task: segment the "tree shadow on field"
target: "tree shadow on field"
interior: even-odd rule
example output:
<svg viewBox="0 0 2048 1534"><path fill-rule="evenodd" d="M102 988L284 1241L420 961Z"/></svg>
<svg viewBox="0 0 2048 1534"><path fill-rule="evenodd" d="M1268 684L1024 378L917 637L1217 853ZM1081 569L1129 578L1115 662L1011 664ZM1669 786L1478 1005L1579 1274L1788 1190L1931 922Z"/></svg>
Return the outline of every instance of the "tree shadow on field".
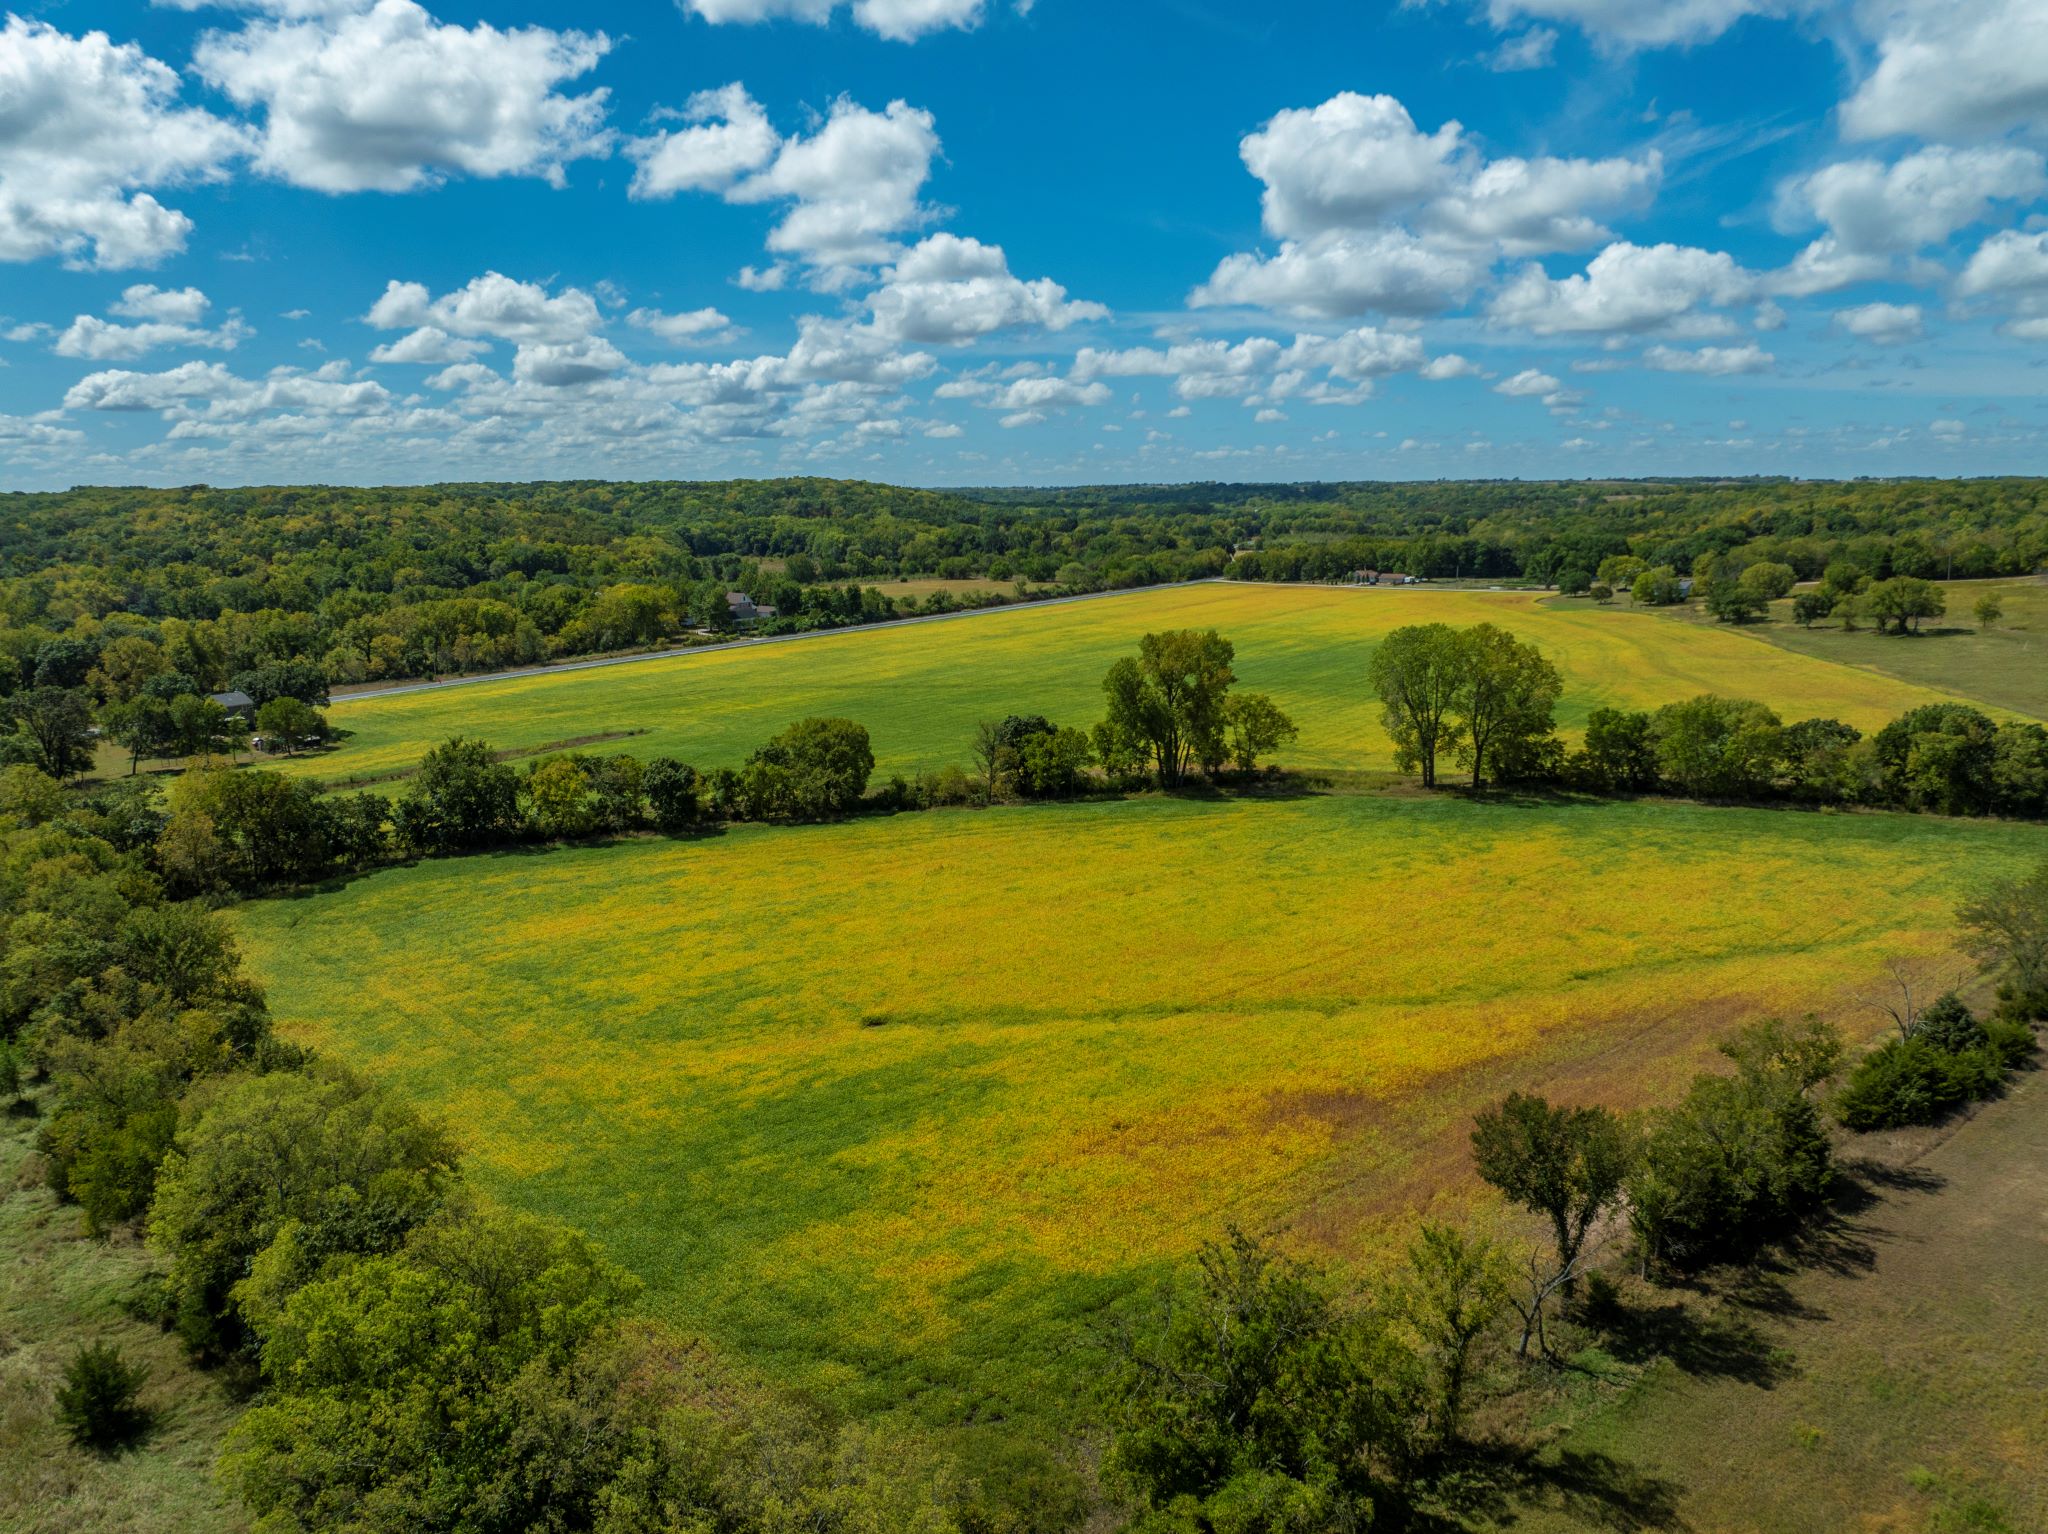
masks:
<svg viewBox="0 0 2048 1534"><path fill-rule="evenodd" d="M1554 786L1533 785L1475 788L1468 785L1439 785L1438 792L1465 802L1509 809L1550 810L1570 809L1596 811L1618 804L1633 804L1648 796L1591 794Z"/></svg>
<svg viewBox="0 0 2048 1534"><path fill-rule="evenodd" d="M1797 1230L1755 1267L1760 1276L1816 1269L1840 1277L1865 1276L1875 1269L1881 1245L1897 1238L1897 1233L1876 1218L1881 1210L1907 1196L1929 1196L1945 1189L1947 1178L1927 1168L1861 1157L1840 1162L1838 1184L1823 1215Z"/></svg>
<svg viewBox="0 0 2048 1534"><path fill-rule="evenodd" d="M1408 1506L1387 1509L1385 1527L1408 1534L1450 1534L1469 1529L1476 1520L1494 1526L1513 1526L1529 1509L1553 1509L1566 1515L1575 1529L1620 1531L1679 1530L1685 1527L1678 1511L1678 1486L1673 1482L1638 1470L1610 1456L1590 1451L1529 1449L1491 1443L1469 1449Z"/></svg>
<svg viewBox="0 0 2048 1534"><path fill-rule="evenodd" d="M1288 772L1269 774L1262 772L1251 776L1233 776L1218 782L1191 780L1163 793L1168 799L1198 803L1225 803L1242 800L1288 801L1328 797L1336 786L1330 778Z"/></svg>
<svg viewBox="0 0 2048 1534"><path fill-rule="evenodd" d="M279 886L257 892L248 898L290 902L341 892L356 882L396 869L413 868L424 864L534 859L572 850L618 846L640 841L690 843L719 839L729 834L726 823L709 823L674 833L646 830L617 834L600 834L568 840L508 843L464 849L444 854L398 856L343 873L336 873L314 883Z"/></svg>
<svg viewBox="0 0 2048 1534"><path fill-rule="evenodd" d="M1808 1320L1826 1319L1824 1315L1799 1306L1780 1285L1780 1294L1730 1295L1730 1305L1707 1309L1681 1298L1634 1304L1618 1300L1602 1331L1603 1349L1618 1360L1642 1367L1663 1358L1689 1376L1706 1379L1728 1379L1769 1391L1793 1378L1798 1370L1791 1354L1767 1335L1746 1311L1754 1310L1780 1317L1795 1313Z"/></svg>

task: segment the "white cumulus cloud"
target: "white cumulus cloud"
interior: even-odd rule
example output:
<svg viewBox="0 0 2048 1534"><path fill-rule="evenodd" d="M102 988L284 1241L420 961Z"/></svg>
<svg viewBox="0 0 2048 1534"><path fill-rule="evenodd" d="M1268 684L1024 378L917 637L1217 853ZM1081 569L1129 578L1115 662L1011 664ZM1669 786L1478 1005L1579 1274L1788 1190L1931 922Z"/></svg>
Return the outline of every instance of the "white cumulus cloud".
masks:
<svg viewBox="0 0 2048 1534"><path fill-rule="evenodd" d="M679 116L688 126L628 141L625 151L637 167L628 195L645 199L667 198L684 191L725 192L741 178L768 165L781 145L781 138L762 108L738 82L692 96Z"/></svg>
<svg viewBox="0 0 2048 1534"><path fill-rule="evenodd" d="M57 337L52 349L57 355L96 361L130 361L156 350L173 348L231 351L254 332L235 314L213 328L175 321L143 320L128 325L89 315L80 315Z"/></svg>
<svg viewBox="0 0 2048 1534"><path fill-rule="evenodd" d="M1922 308L1916 304L1901 305L1883 302L1872 303L1839 310L1833 316L1833 324L1847 334L1883 343L1892 343L1916 338L1923 333L1924 319Z"/></svg>
<svg viewBox="0 0 2048 1534"><path fill-rule="evenodd" d="M243 131L201 109L181 105L178 73L132 44L116 44L102 31L73 37L45 23L9 15L0 29L0 261L27 261L56 256L73 265L112 268L151 266L184 249L192 225L185 213L164 206L150 190L221 178L247 145Z"/></svg>
<svg viewBox="0 0 2048 1534"><path fill-rule="evenodd" d="M433 326L451 336L492 338L522 344L564 344L581 340L602 328L602 317L594 297L575 287L553 296L542 286L512 279L493 271L472 279L466 286L435 298L424 284L392 280L364 319L378 329L416 329Z"/></svg>
<svg viewBox="0 0 2048 1534"><path fill-rule="evenodd" d="M846 287L860 268L881 264L896 254L895 237L928 222L934 213L920 199L940 144L931 114L897 99L879 113L844 98L835 101L825 122L808 137L783 138L744 87L735 84L691 98L682 115L689 126L630 141L625 150L638 166L631 190L633 196L658 200L685 191L709 191L737 204L784 203L789 207L766 241L771 252L805 262L820 287Z"/></svg>
<svg viewBox="0 0 2048 1534"><path fill-rule="evenodd" d="M647 308L636 308L625 317L628 324L673 344L704 344L730 336L733 324L724 313L714 307L706 307L697 310L669 313Z"/></svg>
<svg viewBox="0 0 2048 1534"><path fill-rule="evenodd" d="M152 284L135 284L124 289L120 298L109 307L112 313L131 319L190 325L199 323L210 306L210 300L200 289L190 286L175 290L164 290Z"/></svg>
<svg viewBox="0 0 2048 1534"><path fill-rule="evenodd" d="M1649 348L1643 355L1645 366L1657 371L1712 376L1727 376L1768 371L1775 365L1775 358L1753 342L1737 346L1682 349L1660 345Z"/></svg>
<svg viewBox="0 0 2048 1534"><path fill-rule="evenodd" d="M441 367L468 361L490 350L489 343L480 339L456 337L436 326L424 325L396 341L382 344L371 351L369 359L372 363L418 365Z"/></svg>
<svg viewBox="0 0 2048 1534"><path fill-rule="evenodd" d="M1340 320L1372 312L1418 317L1438 313L1469 298L1500 258L1595 247L1613 238L1600 215L1645 204L1663 176L1659 154L1598 160L1507 157L1488 161L1455 121L1425 133L1396 98L1344 92L1315 107L1282 111L1240 143L1245 166L1261 181L1263 226L1280 241L1277 251L1231 254L1190 297L1195 306L1256 306L1308 317Z"/></svg>
<svg viewBox="0 0 2048 1534"><path fill-rule="evenodd" d="M1070 299L1062 286L1046 277L1026 282L1011 274L1003 249L971 238L942 233L930 236L900 256L883 275L882 285L869 300L877 329L896 339L909 342L961 344L1006 329L1035 328L1058 331L1080 322L1109 319L1109 311L1101 304Z"/></svg>
<svg viewBox="0 0 2048 1534"><path fill-rule="evenodd" d="M1265 228L1278 237L1301 239L1372 223L1393 212L1425 200L1451 183L1462 138L1462 126L1450 121L1430 135L1420 132L1404 105L1391 96L1344 92L1314 108L1284 110L1241 142L1243 163L1264 185L1262 204Z"/></svg>
<svg viewBox="0 0 2048 1534"><path fill-rule="evenodd" d="M315 19L280 18L202 37L194 61L202 76L241 107L263 113L256 163L263 172L291 183L327 192L408 191L452 177L538 176L560 184L567 162L610 152L604 89L569 96L559 88L592 70L612 46L604 34L441 24L412 0L376 0L368 9Z"/></svg>
<svg viewBox="0 0 2048 1534"><path fill-rule="evenodd" d="M1499 292L1487 309L1494 323L1528 330L1540 335L1647 333L1707 334L1726 328L1726 321L1703 311L1742 302L1755 293L1755 279L1725 253L1666 243L1647 248L1624 242L1610 245L1592 260L1584 273L1552 280L1540 265L1529 264Z"/></svg>
<svg viewBox="0 0 2048 1534"><path fill-rule="evenodd" d="M861 27L894 41L911 42L937 30L974 28L984 17L984 0L854 0L850 11ZM713 23L756 23L785 18L822 26L844 5L844 0L682 0L684 11Z"/></svg>
<svg viewBox="0 0 2048 1534"><path fill-rule="evenodd" d="M1466 299L1486 276L1488 261L1468 250L1439 247L1398 228L1360 236L1332 234L1307 242L1284 242L1276 254L1241 253L1227 257L1189 299L1195 307L1253 306L1307 317L1341 319L1372 312L1406 316L1431 316Z"/></svg>
<svg viewBox="0 0 2048 1534"><path fill-rule="evenodd" d="M1867 158L1834 163L1789 183L1780 190L1780 219L1787 220L1807 213L1826 226L1840 249L1852 252L1904 253L1940 244L1956 232L1986 219L1997 201L2031 202L2048 190L2042 154L2016 145L1958 149L1942 146L1925 147L1890 164Z"/></svg>
<svg viewBox="0 0 2048 1534"><path fill-rule="evenodd" d="M2041 0L1894 0L1876 11L1882 19L1876 67L1841 108L1842 130L1849 138L1874 139L1905 135L1952 140L1999 135L2017 126L2039 133L2048 122L2048 5Z"/></svg>

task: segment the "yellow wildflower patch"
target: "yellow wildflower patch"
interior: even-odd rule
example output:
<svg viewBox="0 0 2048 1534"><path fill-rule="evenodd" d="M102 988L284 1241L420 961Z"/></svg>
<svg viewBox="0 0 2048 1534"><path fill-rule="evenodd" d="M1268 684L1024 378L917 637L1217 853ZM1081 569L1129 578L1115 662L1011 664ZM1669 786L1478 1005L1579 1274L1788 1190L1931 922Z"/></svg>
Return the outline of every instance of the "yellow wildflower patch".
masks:
<svg viewBox="0 0 2048 1534"><path fill-rule="evenodd" d="M1071 1384L1079 1317L1128 1293L1233 1219L1349 1260L1379 1219L1469 1186L1462 1145L1474 1109L1512 1087L1628 1107L1673 1096L1736 1022L1820 1010L1868 1036L1882 1021L1852 1002L1890 956L1946 954L1957 902L1974 882L2048 856L2048 828L1647 803L1522 806L1359 796L1201 802L1160 800L937 814L436 863L381 873L327 895L242 908L240 933L286 1033L381 1075L455 1126L477 1178L502 1198L585 1226L649 1282L652 1303L790 1379L860 1405L917 1398L938 1415L1016 1409Z"/></svg>

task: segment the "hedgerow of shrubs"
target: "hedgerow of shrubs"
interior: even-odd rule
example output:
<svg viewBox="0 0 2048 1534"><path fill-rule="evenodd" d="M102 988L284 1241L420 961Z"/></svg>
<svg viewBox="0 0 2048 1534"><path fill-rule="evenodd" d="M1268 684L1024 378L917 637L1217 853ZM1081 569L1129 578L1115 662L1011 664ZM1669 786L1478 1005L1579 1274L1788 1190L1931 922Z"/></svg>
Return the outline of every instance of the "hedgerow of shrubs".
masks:
<svg viewBox="0 0 2048 1534"><path fill-rule="evenodd" d="M1926 1009L1905 1036L1888 1041L1861 1059L1837 1098L1835 1112L1844 1126L1860 1132L1934 1123L1964 1105L1997 1095L2012 1072L2028 1062L2037 1048L2033 1028L2015 1018L1996 1016L1980 1021L1953 992Z"/></svg>
<svg viewBox="0 0 2048 1534"><path fill-rule="evenodd" d="M1705 696L1650 712L1604 709L1591 714L1581 746L1564 758L1552 781L1595 793L1639 793L1665 790L1703 798L1750 800L1783 799L1813 805L1878 807L1956 816L2002 816L2035 820L2048 815L2048 729L2029 723L2000 724L1965 704L1935 704L1913 710L1867 738L1851 726L1827 718L1784 723L1775 712L1754 701Z"/></svg>

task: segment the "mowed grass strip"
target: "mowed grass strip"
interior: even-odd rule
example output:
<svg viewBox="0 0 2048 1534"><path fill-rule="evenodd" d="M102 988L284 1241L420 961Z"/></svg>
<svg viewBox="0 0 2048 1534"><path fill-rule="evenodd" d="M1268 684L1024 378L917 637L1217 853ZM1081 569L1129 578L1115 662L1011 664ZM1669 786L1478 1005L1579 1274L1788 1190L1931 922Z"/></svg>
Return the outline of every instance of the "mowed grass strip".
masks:
<svg viewBox="0 0 2048 1534"><path fill-rule="evenodd" d="M1827 714L1867 730L1944 693L1799 654L1723 629L1693 629L1618 610L1546 608L1533 594L1258 586L1212 582L1049 607L1007 609L938 623L828 634L796 642L377 698L337 700L330 717L352 736L338 752L277 764L282 770L356 780L404 773L437 742L457 733L485 739L502 750L530 751L549 742L645 730L622 748L640 756L673 755L706 768L738 764L750 750L798 718L826 713L854 718L870 729L881 772L905 772L964 762L974 722L1015 712L1043 712L1059 722L1086 726L1102 716L1102 676L1150 630L1215 627L1234 641L1243 686L1272 694L1302 725L1302 739L1284 754L1289 764L1326 769L1388 768L1392 757L1365 677L1372 647L1395 627L1419 622L1497 622L1540 645L1567 680L1559 721L1569 733L1601 705L1652 707L1709 691L1762 699L1791 719Z"/></svg>
<svg viewBox="0 0 2048 1534"><path fill-rule="evenodd" d="M213 1476L218 1449L240 1408L224 1381L196 1369L176 1335L140 1317L161 1274L131 1229L98 1240L82 1235L80 1214L48 1189L35 1142L40 1120L18 1108L0 1115L0 1325L0 1530L33 1534L241 1534L249 1521ZM103 1343L119 1347L127 1361L149 1370L138 1401L151 1417L150 1431L132 1450L104 1455L75 1446L54 1416L55 1395L78 1348Z"/></svg>
<svg viewBox="0 0 2048 1534"><path fill-rule="evenodd" d="M1829 1233L1835 1259L1757 1286L1754 1304L1727 1306L1720 1324L1753 1329L1744 1346L1659 1363L1622 1398L1591 1414L1557 1442L1560 1453L1611 1457L1674 1492L1673 1528L1765 1534L1861 1534L1882 1530L2010 1534L2048 1529L2048 1247L2041 1191L2048 1179L2048 1078L2032 1072L1959 1127L1882 1136L1853 1149L1876 1162L1863 1176L1877 1197ZM1589 1526L1582 1508L1520 1508L1501 1524L1525 1534L1579 1534ZM1758 1370L1739 1364L1745 1355L1772 1354L1783 1366Z"/></svg>
<svg viewBox="0 0 2048 1534"><path fill-rule="evenodd" d="M1852 633L1831 619L1809 630L1792 621L1790 600L1773 604L1769 622L1744 629L1746 634L1802 655L1891 677L1911 684L1946 689L1989 706L2033 718L2048 718L2048 577L2021 580L1961 582L1943 587L1950 611L1920 634L1878 635L1867 626ZM1989 627L1980 624L1973 609L1985 596L1996 597L2004 615ZM1689 609L1684 613L1698 623L1713 621Z"/></svg>
<svg viewBox="0 0 2048 1534"><path fill-rule="evenodd" d="M1844 1001L1892 955L1945 953L1956 903L1973 881L2022 869L2048 852L2048 828L1643 804L1512 805L1356 796L1273 801L1140 801L921 816L435 863L370 876L338 892L242 908L242 938L288 1034L374 1072L452 1122L483 1185L509 1201L583 1226L648 1281L654 1306L789 1380L866 1410L912 1405L938 1421L1062 1412L1088 1353L1080 1318L1129 1293L1234 1218L1348 1259L1372 1247L1377 1221L1470 1196L1461 1143L1475 1107L1513 1085L1626 1106L1672 1097L1734 1023L1768 1013L1832 1012L1866 1035L1874 1019Z"/></svg>

